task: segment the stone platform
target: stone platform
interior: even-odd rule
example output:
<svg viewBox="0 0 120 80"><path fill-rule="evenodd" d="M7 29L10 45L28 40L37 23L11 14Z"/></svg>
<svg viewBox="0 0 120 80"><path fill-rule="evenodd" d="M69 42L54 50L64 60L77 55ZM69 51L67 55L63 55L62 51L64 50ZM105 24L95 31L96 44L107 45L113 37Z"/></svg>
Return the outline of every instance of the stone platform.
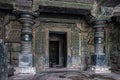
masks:
<svg viewBox="0 0 120 80"><path fill-rule="evenodd" d="M35 67L15 67L15 74L36 74L36 70Z"/></svg>
<svg viewBox="0 0 120 80"><path fill-rule="evenodd" d="M93 66L91 70L96 73L111 73L110 68L106 66Z"/></svg>
<svg viewBox="0 0 120 80"><path fill-rule="evenodd" d="M120 80L120 74L113 73L103 74L104 73L100 74L96 74L92 72L87 71L85 72L80 72L72 71L74 72L69 71L71 72L67 71L62 72L64 71L60 72L42 72L32 75L34 74L15 74L15 75L11 77L10 76L8 80Z"/></svg>

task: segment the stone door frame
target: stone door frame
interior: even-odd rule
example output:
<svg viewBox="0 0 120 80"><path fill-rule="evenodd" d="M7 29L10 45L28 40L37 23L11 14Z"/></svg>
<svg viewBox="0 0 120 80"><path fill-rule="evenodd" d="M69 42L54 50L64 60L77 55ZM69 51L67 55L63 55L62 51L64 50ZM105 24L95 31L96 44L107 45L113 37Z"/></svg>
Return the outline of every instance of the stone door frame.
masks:
<svg viewBox="0 0 120 80"><path fill-rule="evenodd" d="M46 46L45 51L45 55L49 57L49 32L65 32L67 35L67 56L70 56L71 54L71 46L70 48L71 44L71 29L70 28L60 27L45 27L45 32L46 36L45 41L45 48ZM68 67L68 63L67 61L66 68ZM49 68L49 64L48 63L47 68Z"/></svg>

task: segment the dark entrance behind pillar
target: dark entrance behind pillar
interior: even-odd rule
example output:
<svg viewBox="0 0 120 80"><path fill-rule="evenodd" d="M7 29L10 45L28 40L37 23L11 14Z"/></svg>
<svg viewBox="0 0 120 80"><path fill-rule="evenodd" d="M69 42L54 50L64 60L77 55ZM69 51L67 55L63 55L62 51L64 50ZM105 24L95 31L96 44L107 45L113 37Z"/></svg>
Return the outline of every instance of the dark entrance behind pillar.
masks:
<svg viewBox="0 0 120 80"><path fill-rule="evenodd" d="M67 36L65 32L50 32L49 35L49 67L52 68L56 68L54 67L58 68L61 68L66 67L67 57Z"/></svg>

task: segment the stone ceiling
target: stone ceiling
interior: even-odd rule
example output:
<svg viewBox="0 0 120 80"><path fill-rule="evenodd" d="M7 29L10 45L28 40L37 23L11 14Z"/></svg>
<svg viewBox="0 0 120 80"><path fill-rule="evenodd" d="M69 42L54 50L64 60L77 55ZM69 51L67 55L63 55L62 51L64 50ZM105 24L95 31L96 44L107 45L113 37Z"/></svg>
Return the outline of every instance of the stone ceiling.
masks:
<svg viewBox="0 0 120 80"><path fill-rule="evenodd" d="M97 8L93 6L98 5L98 6L102 7L100 6L111 7L115 7L120 4L120 0L0 0L0 9L7 9L11 10L9 9L18 10L29 10L36 11L40 9L42 6L42 9L44 12L43 7L46 11L46 7L50 8L51 7L55 9L55 8L59 8L58 10L60 9L62 13L62 9L63 11L65 7L66 8L65 10L66 12L66 9L71 9L73 10L74 9L78 9L78 11L75 11L77 13L78 12L78 14L83 13L83 11L79 12L81 10L79 9L84 10L92 10L93 8ZM70 10L70 12L72 11Z"/></svg>
<svg viewBox="0 0 120 80"><path fill-rule="evenodd" d="M48 7L46 6L50 7L53 6L51 7L66 8L79 9L90 10L97 7L94 7L95 5L102 6L110 7L114 7L120 4L120 0L0 0L0 9L8 9L12 8L10 9L21 10L30 10L35 11L39 9L41 7L39 6Z"/></svg>
<svg viewBox="0 0 120 80"><path fill-rule="evenodd" d="M72 14L79 15L77 14L87 15L93 8L97 8L93 6L98 5L99 7L103 6L109 8L107 9L112 8L114 8L113 12L114 11L116 13L115 16L120 16L120 0L0 0L0 10L8 10L9 13L11 9L11 13L14 10L21 10L19 11L26 10L36 11L39 10L41 12L52 13L50 12L55 13L61 13ZM14 41L15 37L17 40L15 41L20 41L20 29L12 28L9 32L8 34L7 32L8 37L6 38L10 41Z"/></svg>

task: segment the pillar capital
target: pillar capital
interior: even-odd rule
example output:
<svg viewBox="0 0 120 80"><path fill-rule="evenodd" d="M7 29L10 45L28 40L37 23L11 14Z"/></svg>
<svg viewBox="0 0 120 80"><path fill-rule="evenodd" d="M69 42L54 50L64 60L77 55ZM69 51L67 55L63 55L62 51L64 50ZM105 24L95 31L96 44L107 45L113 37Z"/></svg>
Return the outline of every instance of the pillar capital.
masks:
<svg viewBox="0 0 120 80"><path fill-rule="evenodd" d="M20 16L19 20L22 24L27 23L29 23L29 26L33 25L35 23L34 19L36 18L34 16L30 14L26 14L22 13ZM27 25L26 24L26 26L27 26Z"/></svg>
<svg viewBox="0 0 120 80"><path fill-rule="evenodd" d="M21 15L29 15L35 18L39 16L39 12L35 11L27 10L13 10L13 14L14 14L19 18L23 16Z"/></svg>
<svg viewBox="0 0 120 80"><path fill-rule="evenodd" d="M37 16L33 13L27 12L23 12L19 14L19 21L20 21L22 25L22 29L21 38L22 42L31 42L32 40L32 27L35 23L35 18Z"/></svg>
<svg viewBox="0 0 120 80"><path fill-rule="evenodd" d="M106 27L107 20L95 20L93 23L93 28L99 29L97 28L102 28Z"/></svg>
<svg viewBox="0 0 120 80"><path fill-rule="evenodd" d="M30 15L34 17L37 17L38 15L38 13L37 12L29 11L16 11L17 14L21 15L25 14Z"/></svg>
<svg viewBox="0 0 120 80"><path fill-rule="evenodd" d="M87 18L88 23L94 26L95 25L106 24L109 19L105 18L97 18L91 15L88 15Z"/></svg>
<svg viewBox="0 0 120 80"><path fill-rule="evenodd" d="M20 12L19 15L19 19L18 19L20 23L21 21L21 25L22 23L23 28L27 27L31 28L35 23L35 18L37 15L31 12Z"/></svg>

